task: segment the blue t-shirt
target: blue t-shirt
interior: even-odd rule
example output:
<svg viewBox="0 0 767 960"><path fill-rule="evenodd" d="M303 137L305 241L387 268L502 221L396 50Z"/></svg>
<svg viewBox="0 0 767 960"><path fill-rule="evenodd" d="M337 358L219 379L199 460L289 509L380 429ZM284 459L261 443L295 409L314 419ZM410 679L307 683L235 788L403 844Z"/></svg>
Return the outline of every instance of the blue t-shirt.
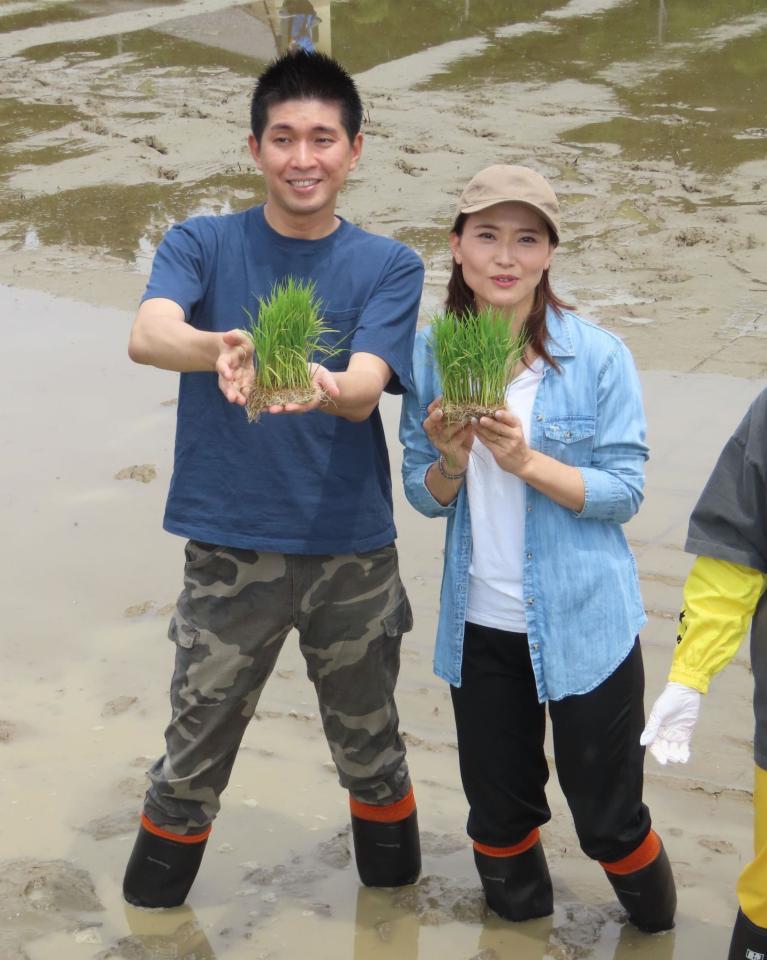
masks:
<svg viewBox="0 0 767 960"><path fill-rule="evenodd" d="M316 411L301 415L262 416L258 423L248 424L244 408L228 403L218 388L215 372L181 373L173 473L163 523L169 532L214 544L280 553L341 554L374 550L391 542L396 536L393 520L389 461L379 410L360 424ZM248 324L243 308L257 315L259 297L267 298L275 283L290 277L314 281L326 322L344 352L326 363L330 369L345 370L351 352L367 352L382 358L394 372L387 390L398 394L411 387L411 355L423 277L423 266L417 254L397 241L368 233L343 220L333 234L318 240L293 239L277 233L266 222L262 206L232 215L197 217L171 228L158 249L144 299L163 297L180 304L188 322L202 331L224 331Z"/></svg>

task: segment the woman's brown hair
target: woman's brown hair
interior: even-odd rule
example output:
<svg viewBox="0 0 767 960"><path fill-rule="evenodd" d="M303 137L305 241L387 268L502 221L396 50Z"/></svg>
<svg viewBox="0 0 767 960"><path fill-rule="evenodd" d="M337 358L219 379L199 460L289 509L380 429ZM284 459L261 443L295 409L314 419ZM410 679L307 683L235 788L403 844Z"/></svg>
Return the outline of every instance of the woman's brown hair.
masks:
<svg viewBox="0 0 767 960"><path fill-rule="evenodd" d="M559 298L552 290L547 268L536 288L533 305L524 325L524 331L527 335L530 348L547 363L559 371L559 366L546 348L547 329L546 324L546 311L549 306L560 315L562 311L573 307ZM459 316L476 313L477 308L474 293L465 282L460 264L453 260L452 270L447 287L446 308ZM468 214L459 214L451 232L461 236ZM558 243L558 239L551 229L546 225L551 244L556 247Z"/></svg>

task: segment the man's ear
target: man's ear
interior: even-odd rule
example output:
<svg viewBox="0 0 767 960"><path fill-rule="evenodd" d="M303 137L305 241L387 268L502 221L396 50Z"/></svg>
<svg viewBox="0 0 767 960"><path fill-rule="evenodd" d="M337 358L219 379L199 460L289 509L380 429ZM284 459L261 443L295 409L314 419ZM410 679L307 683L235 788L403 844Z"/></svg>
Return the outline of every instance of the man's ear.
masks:
<svg viewBox="0 0 767 960"><path fill-rule="evenodd" d="M352 150L352 158L350 163L349 170L355 169L360 159L363 147L364 139L363 135L360 131L355 137L351 144Z"/></svg>
<svg viewBox="0 0 767 960"><path fill-rule="evenodd" d="M260 155L261 157L260 146L254 134L250 133L247 140L250 153L253 158L256 165L259 170L262 170Z"/></svg>

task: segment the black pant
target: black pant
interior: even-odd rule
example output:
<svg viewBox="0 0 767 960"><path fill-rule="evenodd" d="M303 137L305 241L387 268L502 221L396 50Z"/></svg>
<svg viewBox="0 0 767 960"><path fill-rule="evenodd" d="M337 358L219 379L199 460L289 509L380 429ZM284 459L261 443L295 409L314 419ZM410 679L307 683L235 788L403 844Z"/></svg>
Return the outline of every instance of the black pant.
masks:
<svg viewBox="0 0 767 960"><path fill-rule="evenodd" d="M544 791L549 772L544 753L545 706L538 702L526 635L466 623L461 688L451 687L458 739L461 778L470 809L467 828L470 837L480 843L501 847L517 844L531 831L552 818ZM571 811L581 847L590 858L610 862L620 860L638 847L650 830L649 810L642 801L644 748L638 743L644 724L644 672L638 637L630 654L606 681L587 694L571 696L548 704L553 730L554 756L559 781Z"/></svg>

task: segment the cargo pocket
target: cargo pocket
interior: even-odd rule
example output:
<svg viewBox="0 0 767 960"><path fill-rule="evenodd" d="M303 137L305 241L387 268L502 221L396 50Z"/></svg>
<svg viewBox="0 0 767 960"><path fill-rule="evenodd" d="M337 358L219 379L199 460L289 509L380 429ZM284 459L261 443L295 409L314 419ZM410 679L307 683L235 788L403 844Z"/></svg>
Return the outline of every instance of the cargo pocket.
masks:
<svg viewBox="0 0 767 960"><path fill-rule="evenodd" d="M184 618L183 618L177 608L172 615L168 629L168 638L178 647L185 649L190 649L195 646L200 637L200 630Z"/></svg>
<svg viewBox="0 0 767 960"><path fill-rule="evenodd" d="M201 568L222 551L227 549L226 547L189 539L184 547L185 557L185 570L189 571Z"/></svg>
<svg viewBox="0 0 767 960"><path fill-rule="evenodd" d="M396 607L388 614L382 618L382 624L386 637L398 637L412 630L413 624L413 619L411 606L407 594L403 591L402 598Z"/></svg>
<svg viewBox="0 0 767 960"><path fill-rule="evenodd" d="M587 466L591 461L595 430L595 417L564 416L548 418L544 424L544 443L543 452L563 463L576 466Z"/></svg>

